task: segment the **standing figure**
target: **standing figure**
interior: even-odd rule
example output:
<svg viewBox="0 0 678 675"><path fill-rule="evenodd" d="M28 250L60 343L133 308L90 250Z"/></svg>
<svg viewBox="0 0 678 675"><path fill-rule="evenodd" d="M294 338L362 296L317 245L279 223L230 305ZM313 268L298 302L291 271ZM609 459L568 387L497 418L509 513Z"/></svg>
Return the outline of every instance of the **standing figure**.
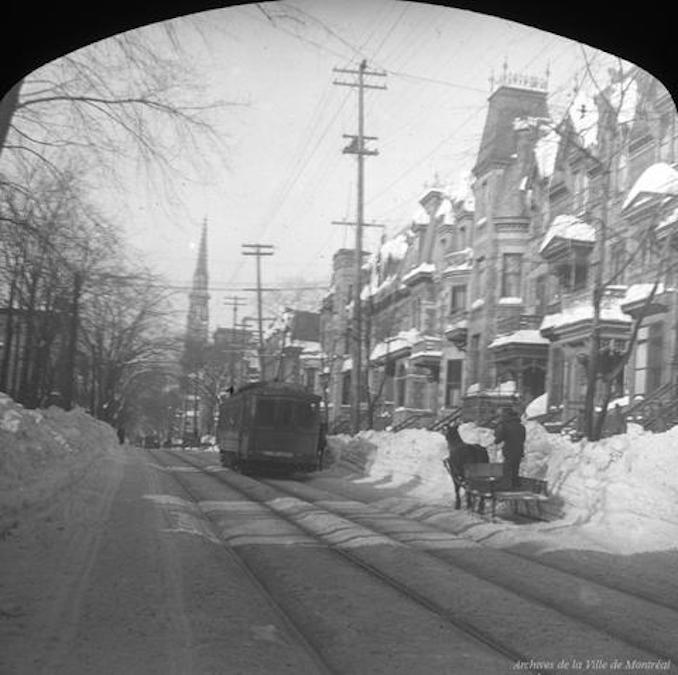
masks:
<svg viewBox="0 0 678 675"><path fill-rule="evenodd" d="M526 431L517 412L511 408L505 407L502 412L500 421L495 430L495 443L503 443L502 453L504 458L504 478L511 488L516 490L519 486L519 467L524 454L524 447L526 435Z"/></svg>

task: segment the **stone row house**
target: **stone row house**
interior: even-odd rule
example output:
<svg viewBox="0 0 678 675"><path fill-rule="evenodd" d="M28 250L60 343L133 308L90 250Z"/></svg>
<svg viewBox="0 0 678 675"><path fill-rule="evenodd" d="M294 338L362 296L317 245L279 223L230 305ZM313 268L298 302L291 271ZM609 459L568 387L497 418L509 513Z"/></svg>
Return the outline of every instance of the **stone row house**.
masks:
<svg viewBox="0 0 678 675"><path fill-rule="evenodd" d="M655 399L672 404L678 379L678 302L676 290L678 191L678 121L675 104L662 84L638 69L611 78L603 91L577 92L566 117L558 120L550 113L546 80L504 72L489 97L486 120L475 164L453 189L436 183L423 193L414 220L364 260L362 280L365 370L369 393L363 406L371 424L427 424L461 408L468 417L485 420L495 414L497 406L509 402L522 410L532 402L562 422L581 416L585 398L588 351L594 325L593 286L601 290L599 363L610 371L618 365L609 396L630 412L637 401ZM346 419L350 404L351 304L355 250L343 249L334 255L332 284L321 310L321 329L330 421ZM636 337L631 340L636 320L640 321Z"/></svg>

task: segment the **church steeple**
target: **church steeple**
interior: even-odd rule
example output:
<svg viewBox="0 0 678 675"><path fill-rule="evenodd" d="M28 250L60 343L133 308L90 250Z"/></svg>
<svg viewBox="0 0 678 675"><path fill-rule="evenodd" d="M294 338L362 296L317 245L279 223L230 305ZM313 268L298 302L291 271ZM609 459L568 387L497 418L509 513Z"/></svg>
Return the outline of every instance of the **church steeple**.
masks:
<svg viewBox="0 0 678 675"><path fill-rule="evenodd" d="M208 340L209 307L208 277L207 254L207 218L203 224L198 252L198 256L191 290L189 294L189 303L186 338L187 345L205 345Z"/></svg>

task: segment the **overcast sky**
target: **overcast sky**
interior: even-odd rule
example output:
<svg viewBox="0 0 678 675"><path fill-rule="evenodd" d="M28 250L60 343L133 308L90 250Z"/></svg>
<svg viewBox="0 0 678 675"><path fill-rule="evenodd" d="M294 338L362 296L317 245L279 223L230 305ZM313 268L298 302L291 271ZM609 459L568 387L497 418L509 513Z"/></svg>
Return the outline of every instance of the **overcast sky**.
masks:
<svg viewBox="0 0 678 675"><path fill-rule="evenodd" d="M575 76L583 77L585 65L581 47L575 42L518 24L470 12L427 4L381 0L297 0L226 8L199 15L199 32L185 20L176 20L179 38L206 90L206 99L237 101L247 105L225 108L216 121L225 143L215 164L224 163L201 183L184 182L175 188L184 209L170 208L160 193L150 193L131 179L126 224L131 243L145 254L150 265L176 285L190 283L195 264L199 234L205 217L209 227L210 327L231 325L231 311L223 302L226 296L241 295L252 302L239 316L254 312L254 294L237 291L255 284L255 258L241 256L241 243L272 244L276 255L263 259L263 276L266 286L294 276L329 285L332 255L338 248L353 246L354 229L330 224L334 220L356 220L356 156L341 153L348 141L341 134L357 134L357 90L333 84L333 80L351 78L333 71L334 67L355 69L364 57L370 69L387 71L387 76L369 80L388 89L367 91L365 133L379 138L373 145L380 155L366 158L365 187L365 219L388 225L387 232L393 234L411 222L419 198L437 176L444 182L456 181L460 173L473 167L486 110L490 75L499 73L506 58L509 70L541 76L550 68L549 98L555 116L564 109ZM374 227L366 230L365 247L373 251L382 233ZM599 64L606 58L587 46L587 54Z"/></svg>

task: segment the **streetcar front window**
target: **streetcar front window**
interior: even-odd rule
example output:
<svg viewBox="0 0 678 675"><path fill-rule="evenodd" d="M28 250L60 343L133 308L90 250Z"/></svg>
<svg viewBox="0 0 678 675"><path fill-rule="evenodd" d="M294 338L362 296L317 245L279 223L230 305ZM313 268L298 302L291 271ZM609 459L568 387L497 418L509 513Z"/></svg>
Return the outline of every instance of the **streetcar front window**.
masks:
<svg viewBox="0 0 678 675"><path fill-rule="evenodd" d="M293 401L281 399L278 402L276 425L277 428L289 428L293 427Z"/></svg>
<svg viewBox="0 0 678 675"><path fill-rule="evenodd" d="M255 422L255 426L270 427L275 426L275 417L276 401L271 399L259 399L256 404Z"/></svg>

